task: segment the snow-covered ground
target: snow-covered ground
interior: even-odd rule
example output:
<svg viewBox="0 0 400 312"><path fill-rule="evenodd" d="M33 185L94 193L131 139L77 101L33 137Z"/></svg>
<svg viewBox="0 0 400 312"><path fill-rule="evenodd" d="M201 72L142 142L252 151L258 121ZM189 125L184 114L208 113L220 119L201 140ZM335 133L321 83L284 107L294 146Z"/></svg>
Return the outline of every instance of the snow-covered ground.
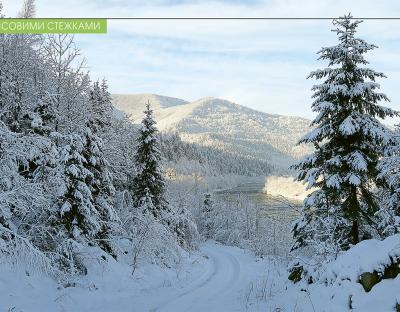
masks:
<svg viewBox="0 0 400 312"><path fill-rule="evenodd" d="M400 302L400 276L390 279L385 279L374 286L370 292L365 292L358 280L357 276L364 271L383 270L383 265L400 258L400 235L395 235L382 242L375 240L364 241L322 268L322 273L319 280L309 285L305 281L294 284L287 279L286 263L285 259L270 258L258 259L250 252L235 247L227 246L211 241L203 243L198 251L184 257L180 264L172 268L163 268L153 265L142 265L132 277L130 266L110 260L106 263L93 263L90 267L89 274L64 287L49 278L37 273L26 271L17 266L0 265L0 311L26 312L35 311L41 312L72 311L86 312L93 311L106 312L139 311L177 312L184 311L229 312L234 311L311 312L338 311L386 312L395 311L396 302ZM379 251L379 256L369 257L373 250Z"/></svg>
<svg viewBox="0 0 400 312"><path fill-rule="evenodd" d="M152 265L146 265L139 268L132 277L130 267L116 262L93 265L88 275L76 281L75 287L62 287L52 280L37 273L30 273L18 267L0 266L0 311L36 311L40 312L51 311L170 311L246 311L245 293L248 285L259 277L268 267L265 261L258 261L252 254L235 247L226 246L213 242L205 242L198 251L182 260L181 265L167 269Z"/></svg>

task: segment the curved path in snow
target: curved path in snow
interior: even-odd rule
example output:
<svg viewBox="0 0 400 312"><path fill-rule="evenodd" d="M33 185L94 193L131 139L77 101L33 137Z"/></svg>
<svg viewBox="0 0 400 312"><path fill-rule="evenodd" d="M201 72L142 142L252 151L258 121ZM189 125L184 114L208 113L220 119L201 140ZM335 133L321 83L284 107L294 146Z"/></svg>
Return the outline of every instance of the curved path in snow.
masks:
<svg viewBox="0 0 400 312"><path fill-rule="evenodd" d="M241 282L242 278L242 267L247 263L240 263L244 260L232 251L232 247L221 245L214 242L207 242L202 246L201 251L209 260L202 274L196 280L192 281L188 287L181 292L171 297L166 301L150 311L165 312L188 311L193 312L198 311L206 312L219 311L228 311L241 310L237 304L240 293L244 286Z"/></svg>
<svg viewBox="0 0 400 312"><path fill-rule="evenodd" d="M182 267L167 270L151 265L141 268L139 277L131 278L131 268L112 261L108 266L93 266L93 271L78 280L76 287L62 287L53 280L37 273L27 276L26 271L15 268L5 270L0 266L0 311L8 310L38 312L52 311L107 312L182 312L186 311L195 312L228 312L259 311L258 305L249 304L246 295L253 284L271 268L267 262L256 259L253 254L239 248L220 244L212 241L208 241L202 244L198 250L183 262Z"/></svg>

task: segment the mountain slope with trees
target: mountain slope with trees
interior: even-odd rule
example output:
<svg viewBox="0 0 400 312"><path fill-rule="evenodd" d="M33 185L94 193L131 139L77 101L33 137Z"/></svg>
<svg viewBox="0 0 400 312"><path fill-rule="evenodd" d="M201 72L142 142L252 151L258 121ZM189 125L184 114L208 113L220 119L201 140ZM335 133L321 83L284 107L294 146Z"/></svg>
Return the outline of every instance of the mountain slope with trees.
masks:
<svg viewBox="0 0 400 312"><path fill-rule="evenodd" d="M159 129L164 132L178 133L183 141L209 147L220 150L229 154L233 154L267 162L272 166L287 171L287 167L293 163L295 159L301 157L312 150L312 146L295 146L296 142L308 131L310 122L305 118L267 114L224 100L216 98L205 98L191 103L181 100L149 94L139 95L113 95L113 102L116 108L128 114L135 123L146 98L157 100L154 109L155 116L158 121Z"/></svg>

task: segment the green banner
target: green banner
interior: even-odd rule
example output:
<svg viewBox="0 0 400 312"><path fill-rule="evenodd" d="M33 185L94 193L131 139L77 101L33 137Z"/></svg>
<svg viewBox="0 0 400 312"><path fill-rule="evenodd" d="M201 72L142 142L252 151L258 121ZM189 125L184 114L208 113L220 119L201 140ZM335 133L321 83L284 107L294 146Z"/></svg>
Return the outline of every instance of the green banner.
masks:
<svg viewBox="0 0 400 312"><path fill-rule="evenodd" d="M103 34L107 33L107 19L85 18L74 18L70 19L62 18L30 18L26 19L8 18L0 18L0 33L7 34Z"/></svg>

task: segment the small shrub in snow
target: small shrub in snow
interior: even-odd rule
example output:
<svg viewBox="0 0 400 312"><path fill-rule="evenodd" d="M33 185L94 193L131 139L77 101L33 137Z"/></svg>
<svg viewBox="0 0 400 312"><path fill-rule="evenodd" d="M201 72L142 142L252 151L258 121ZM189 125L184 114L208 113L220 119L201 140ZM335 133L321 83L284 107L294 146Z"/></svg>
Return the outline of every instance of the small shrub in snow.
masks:
<svg viewBox="0 0 400 312"><path fill-rule="evenodd" d="M173 266L180 262L183 250L176 244L176 236L164 225L155 220L153 216L146 213L141 213L135 215L131 225L131 234L130 249L127 254L131 256L132 273L133 275L139 265L145 263L152 263L164 266Z"/></svg>

